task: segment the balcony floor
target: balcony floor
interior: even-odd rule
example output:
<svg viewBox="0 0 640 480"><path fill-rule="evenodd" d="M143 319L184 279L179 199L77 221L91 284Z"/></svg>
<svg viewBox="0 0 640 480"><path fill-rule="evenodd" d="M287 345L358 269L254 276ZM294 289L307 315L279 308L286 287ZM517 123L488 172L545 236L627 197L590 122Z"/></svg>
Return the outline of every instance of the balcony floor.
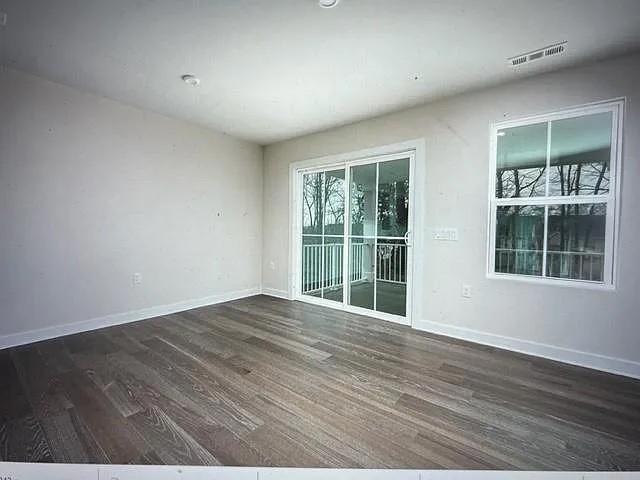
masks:
<svg viewBox="0 0 640 480"><path fill-rule="evenodd" d="M379 311L390 313L401 316L406 316L406 284L378 281L377 288L377 306ZM351 285L351 300L350 304L356 306L368 309L373 309L373 300L374 296L373 283L365 282L358 282ZM324 298L332 301L342 302L343 292L341 287L324 291ZM316 297L320 297L320 291L314 291L311 295Z"/></svg>

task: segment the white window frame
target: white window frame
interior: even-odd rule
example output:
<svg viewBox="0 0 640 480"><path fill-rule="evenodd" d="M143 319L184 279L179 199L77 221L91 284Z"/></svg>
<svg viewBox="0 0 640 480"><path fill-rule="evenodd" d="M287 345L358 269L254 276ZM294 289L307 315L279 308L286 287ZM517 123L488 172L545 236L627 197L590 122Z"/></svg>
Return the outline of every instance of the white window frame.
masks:
<svg viewBox="0 0 640 480"><path fill-rule="evenodd" d="M621 98L602 102L592 103L548 113L540 114L492 124L490 130L490 158L488 199L489 203L488 218L487 265L487 279L506 279L533 283L605 290L615 290L617 277L617 253L620 209L620 179L621 175L623 120L625 99ZM495 187L497 160L497 135L500 130L516 127L554 121L607 112L612 112L612 125L609 193L604 195L556 196L507 198L496 198ZM582 203L607 203L606 216L603 282L575 279L565 279L546 276L547 229L548 219L546 206L558 204L578 204ZM495 272L495 250L497 217L497 207L508 205L545 205L543 260L542 276ZM547 134L547 176L550 169L550 149L551 135Z"/></svg>

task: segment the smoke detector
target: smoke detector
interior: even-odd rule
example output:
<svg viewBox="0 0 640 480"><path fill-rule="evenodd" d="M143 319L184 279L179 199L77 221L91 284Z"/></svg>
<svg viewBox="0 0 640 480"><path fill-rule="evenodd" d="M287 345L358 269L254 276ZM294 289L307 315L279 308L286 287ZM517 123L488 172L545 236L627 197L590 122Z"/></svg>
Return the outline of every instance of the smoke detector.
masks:
<svg viewBox="0 0 640 480"><path fill-rule="evenodd" d="M318 2L320 7L323 8L333 8L338 5L339 1L340 0L319 0Z"/></svg>
<svg viewBox="0 0 640 480"><path fill-rule="evenodd" d="M556 56L564 53L566 50L567 41L555 44L533 51L509 58L508 61L509 65L513 67L518 67L522 65L534 62L552 56Z"/></svg>

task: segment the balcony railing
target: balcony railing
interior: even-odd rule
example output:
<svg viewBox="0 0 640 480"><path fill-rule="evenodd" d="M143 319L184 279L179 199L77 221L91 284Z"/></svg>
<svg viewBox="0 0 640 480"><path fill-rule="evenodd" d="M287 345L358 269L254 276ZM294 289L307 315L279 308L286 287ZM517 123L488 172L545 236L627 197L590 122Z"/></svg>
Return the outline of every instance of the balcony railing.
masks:
<svg viewBox="0 0 640 480"><path fill-rule="evenodd" d="M406 273L407 247L403 244L378 244L375 261L372 255L373 244L365 243L352 243L350 251L350 282L364 281L373 277L374 264L376 268L376 280L398 283L406 283ZM324 245L304 245L302 255L302 293L310 293L325 288L333 289L343 285L343 244L326 244ZM322 276L323 248L324 250L324 280Z"/></svg>
<svg viewBox="0 0 640 480"><path fill-rule="evenodd" d="M376 276L377 280L396 283L406 283L407 246L403 244L379 244L377 247L377 254L376 259L377 263L376 270Z"/></svg>
<svg viewBox="0 0 640 480"><path fill-rule="evenodd" d="M547 251L547 276L557 278L566 278L593 281L602 281L604 268L604 254L592 252ZM542 268L543 250L496 248L495 271L501 273L509 273L535 275L539 275Z"/></svg>

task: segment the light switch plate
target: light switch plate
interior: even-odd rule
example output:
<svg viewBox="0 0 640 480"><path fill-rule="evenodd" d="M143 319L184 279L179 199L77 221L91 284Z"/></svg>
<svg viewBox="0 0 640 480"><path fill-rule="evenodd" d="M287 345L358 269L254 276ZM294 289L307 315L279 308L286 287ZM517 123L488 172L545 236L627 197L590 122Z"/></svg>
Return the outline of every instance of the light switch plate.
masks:
<svg viewBox="0 0 640 480"><path fill-rule="evenodd" d="M435 228L433 231L433 239L440 241L458 241L458 228Z"/></svg>

